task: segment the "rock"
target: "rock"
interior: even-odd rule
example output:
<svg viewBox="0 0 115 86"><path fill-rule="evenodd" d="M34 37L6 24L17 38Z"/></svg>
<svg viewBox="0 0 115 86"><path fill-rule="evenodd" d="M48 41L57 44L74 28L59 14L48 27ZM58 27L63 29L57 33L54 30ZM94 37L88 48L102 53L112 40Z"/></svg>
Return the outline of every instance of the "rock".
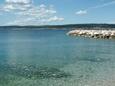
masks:
<svg viewBox="0 0 115 86"><path fill-rule="evenodd" d="M67 35L80 36L88 37L95 38L99 38L110 39L114 39L115 37L115 30L71 30L73 31L69 31L67 34Z"/></svg>
<svg viewBox="0 0 115 86"><path fill-rule="evenodd" d="M34 78L32 77L37 78L66 78L71 76L71 74L65 72L57 68L47 67L43 67L29 66L25 65L27 66L11 66L7 65L3 67L2 71L5 71L5 73L9 74L23 77L28 78Z"/></svg>

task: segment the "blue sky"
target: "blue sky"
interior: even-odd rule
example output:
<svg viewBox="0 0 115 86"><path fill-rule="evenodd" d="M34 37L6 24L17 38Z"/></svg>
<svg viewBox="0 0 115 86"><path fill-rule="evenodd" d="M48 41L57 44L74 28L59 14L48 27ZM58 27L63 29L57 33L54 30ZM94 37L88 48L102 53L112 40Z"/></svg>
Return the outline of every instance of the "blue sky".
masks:
<svg viewBox="0 0 115 86"><path fill-rule="evenodd" d="M68 24L85 23L115 23L115 0L0 0L0 25L46 25L51 24L49 25L56 24Z"/></svg>

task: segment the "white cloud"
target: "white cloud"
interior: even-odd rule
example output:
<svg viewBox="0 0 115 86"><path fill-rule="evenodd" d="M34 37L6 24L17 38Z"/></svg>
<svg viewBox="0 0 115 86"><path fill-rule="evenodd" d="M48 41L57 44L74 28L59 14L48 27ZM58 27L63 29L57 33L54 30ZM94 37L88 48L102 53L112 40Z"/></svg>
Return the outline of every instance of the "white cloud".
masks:
<svg viewBox="0 0 115 86"><path fill-rule="evenodd" d="M34 1L30 0L6 0L5 3L6 4L2 7L3 9L3 11L10 11L13 10L11 11L20 10L26 10L32 7L32 2Z"/></svg>
<svg viewBox="0 0 115 86"><path fill-rule="evenodd" d="M83 15L87 14L87 10L80 10L75 13L78 15Z"/></svg>
<svg viewBox="0 0 115 86"><path fill-rule="evenodd" d="M99 5L92 7L88 8L88 10L94 9L101 8L111 5L115 4L115 0L110 2L109 2Z"/></svg>
<svg viewBox="0 0 115 86"><path fill-rule="evenodd" d="M36 6L34 5L32 0L6 0L5 4L3 5L1 9L2 9L2 11L9 13L11 13L17 17L14 21L8 22L7 25L37 25L46 24L50 22L64 21L63 20L65 19L61 17L58 17L56 13L58 12L52 7L54 6L47 6L43 4L42 4L38 6Z"/></svg>
<svg viewBox="0 0 115 86"><path fill-rule="evenodd" d="M65 19L60 17L54 16L53 17L47 18L41 18L37 19L39 18L33 18L35 17L31 18L33 17L29 18L22 19L24 18L17 19L14 21L7 23L7 25L18 25L16 24L21 25L28 25L26 24L31 25L40 25L47 24L53 22L58 22L59 20L59 22L64 20Z"/></svg>
<svg viewBox="0 0 115 86"><path fill-rule="evenodd" d="M76 13L77 15L81 15L88 14L86 13L90 10L101 8L115 4L115 0L114 0L110 2L109 2L99 5L87 8L87 9L77 11Z"/></svg>
<svg viewBox="0 0 115 86"><path fill-rule="evenodd" d="M5 5L3 7L3 11L10 11L13 10L11 11L20 10L26 10L32 7L32 2L34 1L30 0L6 0L5 3Z"/></svg>
<svg viewBox="0 0 115 86"><path fill-rule="evenodd" d="M42 4L42 5L35 7L37 6L33 6L33 7L29 9L24 11L18 12L16 14L24 16L29 16L40 17L41 16L42 17L47 16L52 14L56 14L56 10L54 10L54 9L50 7L46 7L46 6Z"/></svg>
<svg viewBox="0 0 115 86"><path fill-rule="evenodd" d="M13 4L20 4L18 3L23 4L27 4L32 3L32 0L6 0L6 3Z"/></svg>
<svg viewBox="0 0 115 86"><path fill-rule="evenodd" d="M64 19L65 18L60 18L56 16L52 17L48 19L49 22L56 21L63 21Z"/></svg>

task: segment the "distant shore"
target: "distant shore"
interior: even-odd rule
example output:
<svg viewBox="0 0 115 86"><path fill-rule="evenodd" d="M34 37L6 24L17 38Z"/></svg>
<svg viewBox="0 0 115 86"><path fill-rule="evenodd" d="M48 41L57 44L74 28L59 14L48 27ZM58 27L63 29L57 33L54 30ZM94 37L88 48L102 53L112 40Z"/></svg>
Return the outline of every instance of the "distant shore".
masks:
<svg viewBox="0 0 115 86"><path fill-rule="evenodd" d="M15 25L5 26L0 26L0 30L11 30L16 28L19 29L21 28L29 30L28 29L30 30L42 28L49 29L56 29L54 28L63 29L64 28L73 30L75 28L81 29L82 31L82 29L87 30L91 30L91 29L95 30L93 29L99 30L106 29L107 30L112 29L110 30L115 30L115 24L94 24L88 23L90 24L71 24L57 25L21 25L23 26L19 25Z"/></svg>
<svg viewBox="0 0 115 86"><path fill-rule="evenodd" d="M71 30L73 31L69 31L67 34L67 35L78 36L88 37L93 38L97 38L110 39L115 39L115 30Z"/></svg>

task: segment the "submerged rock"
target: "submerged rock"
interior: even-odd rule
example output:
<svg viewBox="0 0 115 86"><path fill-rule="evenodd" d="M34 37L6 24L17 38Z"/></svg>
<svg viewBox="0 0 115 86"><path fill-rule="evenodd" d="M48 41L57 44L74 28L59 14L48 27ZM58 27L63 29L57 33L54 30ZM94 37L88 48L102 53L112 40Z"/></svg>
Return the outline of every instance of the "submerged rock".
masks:
<svg viewBox="0 0 115 86"><path fill-rule="evenodd" d="M18 76L20 76L28 78L33 78L31 77L38 78L66 78L71 76L71 74L65 72L57 68L42 67L30 66L5 66L3 70L4 71L7 73Z"/></svg>
<svg viewBox="0 0 115 86"><path fill-rule="evenodd" d="M77 59L81 61L85 61L96 62L106 62L110 60L110 59L98 58L79 58Z"/></svg>

